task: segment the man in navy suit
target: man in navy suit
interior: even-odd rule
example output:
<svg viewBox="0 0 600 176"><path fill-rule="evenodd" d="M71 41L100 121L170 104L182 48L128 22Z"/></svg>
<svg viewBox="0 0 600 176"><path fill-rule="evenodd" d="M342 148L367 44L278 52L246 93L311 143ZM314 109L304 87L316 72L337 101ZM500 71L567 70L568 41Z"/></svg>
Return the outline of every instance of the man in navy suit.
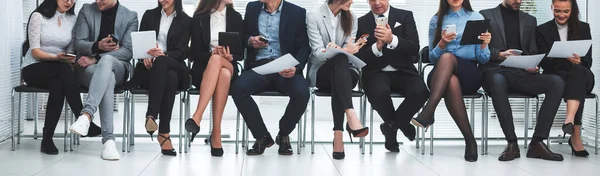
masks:
<svg viewBox="0 0 600 176"><path fill-rule="evenodd" d="M291 147L289 135L294 129L305 110L309 99L308 81L301 75L310 54L305 22L306 16L306 10L294 4L280 0L261 0L248 3L244 20L244 39L247 43L247 58L245 62L245 72L233 83L231 93L235 103L256 140L252 148L247 151L247 155L261 155L265 149L276 143L280 146L279 155L292 155L293 151ZM274 90L288 95L290 99L284 114L279 123L279 131L274 142L265 125L257 105L250 95L266 90ZM267 63L289 53L300 63L295 66L274 74L260 75L250 69Z"/></svg>

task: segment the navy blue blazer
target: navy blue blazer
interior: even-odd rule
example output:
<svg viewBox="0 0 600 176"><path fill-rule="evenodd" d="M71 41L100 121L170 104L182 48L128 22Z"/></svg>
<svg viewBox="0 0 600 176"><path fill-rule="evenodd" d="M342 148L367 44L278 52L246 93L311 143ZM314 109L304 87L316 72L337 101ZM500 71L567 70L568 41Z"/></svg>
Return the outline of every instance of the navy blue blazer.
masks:
<svg viewBox="0 0 600 176"><path fill-rule="evenodd" d="M311 51L309 46L306 25L306 11L305 9L291 3L284 1L282 7L279 28L280 33L279 34L281 46L281 53L284 55L289 53L297 59L299 63L296 67L296 74L301 74L306 64ZM247 3L244 21L244 41L248 41L250 37L259 35L258 22L259 15L263 8L263 3L257 1ZM251 69L251 65L247 64L250 62L254 62L256 59L257 50L249 46L247 42L243 42L247 50L247 56L244 65L245 70Z"/></svg>

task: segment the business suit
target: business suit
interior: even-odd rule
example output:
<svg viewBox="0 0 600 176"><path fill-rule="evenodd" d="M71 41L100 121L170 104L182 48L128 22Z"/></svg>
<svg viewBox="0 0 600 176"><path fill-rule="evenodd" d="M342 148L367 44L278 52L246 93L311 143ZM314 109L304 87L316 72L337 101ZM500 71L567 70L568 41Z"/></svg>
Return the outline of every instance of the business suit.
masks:
<svg viewBox="0 0 600 176"><path fill-rule="evenodd" d="M260 75L250 69L265 63L270 59L257 60L258 49L247 46L247 57L244 64L246 71L241 74L231 86L236 88L231 90L233 99L254 137L259 141L265 138L270 139L270 135L266 128L258 108L251 95L255 93L262 92L266 90L276 90L289 96L290 100L284 114L279 123L279 131L278 136L288 136L294 129L305 110L307 105L309 96L308 83L302 74L303 69L309 56L310 52L306 30L306 10L300 7L286 1L281 1L280 9L275 13L280 13L279 34L278 33L281 55L290 54L300 63L296 66L296 74L290 78L285 78L276 73L267 75ZM248 45L247 41L252 36L258 36L260 31L258 19L262 12L266 12L262 2L256 1L248 3L246 10L244 21L244 44Z"/></svg>
<svg viewBox="0 0 600 176"><path fill-rule="evenodd" d="M517 139L514 129L512 113L507 94L509 92L520 92L535 95L544 93L546 97L540 109L539 116L534 135L545 139L549 136L550 129L560 103L560 97L562 96L563 82L558 77L549 75L541 75L537 73L529 73L521 69L502 67L498 65L504 60L497 53L509 49L505 43L504 22L501 15L500 6L492 9L483 10L480 12L486 19L490 19L490 28L489 30L492 34L492 39L489 46L492 52L492 57L490 62L480 67L484 73L484 84L483 88L492 95L493 105L498 115L501 126L505 135L506 140L510 141ZM523 55L537 54L537 49L535 37L535 27L537 23L534 17L519 10L520 24L520 38Z"/></svg>
<svg viewBox="0 0 600 176"><path fill-rule="evenodd" d="M148 106L146 116L151 116L158 119L160 114L159 133L170 133L170 123L175 97L177 90L186 90L189 86L189 76L187 72L187 67L184 61L187 57L189 43L191 31L191 19L185 12L174 12L174 17L168 29L166 41L166 48L162 49L165 56L156 57L150 69L146 68L142 60L136 65L135 74L133 79L139 79L140 87L148 89L149 93ZM162 7L157 8L148 10L143 15L140 26L139 31L155 31L157 39L161 29Z"/></svg>
<svg viewBox="0 0 600 176"><path fill-rule="evenodd" d="M210 13L196 13L191 21L192 25L192 32L190 52L190 58L193 62L191 73L192 77L192 83L196 88L200 88L204 71L205 71L212 53L210 44L211 38L211 32L210 28L211 20ZM226 17L226 32L238 32L242 37L243 33L242 20L241 14L233 9L232 7L226 6L227 10ZM243 51L231 51L233 56L231 63L233 66L232 82L237 77L239 70L236 62L244 60L243 55L233 54L234 53L243 53ZM243 44L244 40L241 40Z"/></svg>
<svg viewBox="0 0 600 176"><path fill-rule="evenodd" d="M346 36L340 21L333 28L332 18L336 18L332 13L327 3L323 3L320 7L315 9L307 14L307 31L312 51L309 61L308 78L312 86L316 86L319 90L331 93L331 103L334 122L334 126L333 130L343 131L344 114L346 109L352 109L352 90L357 84L359 75L356 67L350 65L348 57L343 54L339 54L333 57L325 57L322 51L326 49L328 44L332 42L343 48L350 37L356 36L358 25L357 17L351 12L345 12L352 14L352 27L349 35ZM342 18L337 17L339 21Z"/></svg>
<svg viewBox="0 0 600 176"><path fill-rule="evenodd" d="M356 37L358 38L364 34L369 34L368 40L365 46L361 48L357 56L367 64L362 70L362 81L365 92L371 105L378 113L390 128L384 131L386 135L386 142L395 145L397 149L396 139L397 127L411 140L415 138L415 131L414 126L410 125L410 121L423 105L427 99L429 92L423 80L420 76L413 64L415 61L420 48L417 30L412 12L395 8L390 6L389 10L388 23L392 29L393 35L397 36L398 40L397 45L395 49L389 49L386 45L382 49L383 56L379 57L374 54L372 47L377 41L374 34L376 26L374 13L369 12L358 19L358 31ZM404 100L395 111L390 95L392 92L401 94L405 96ZM393 68L397 71L382 71L389 66Z"/></svg>
<svg viewBox="0 0 600 176"><path fill-rule="evenodd" d="M128 78L127 73L131 73L132 67L129 62L132 56L131 32L137 31L138 21L136 12L131 11L122 5L118 4L118 8L116 12L114 35L120 39L119 44L120 48L114 51L98 54L101 58L97 63L84 68L77 69L80 84L89 88L89 93L84 105L83 113L93 115L96 111L99 105L100 109L103 143L109 140L114 140L113 129L114 87L122 83ZM99 36L102 14L95 2L90 4L84 4L79 13L75 27L75 49L79 56L94 56L93 47Z"/></svg>
<svg viewBox="0 0 600 176"><path fill-rule="evenodd" d="M546 57L541 61L540 65L544 70L543 74L552 74L560 76L565 81L564 98L566 100L577 100L580 102L579 107L575 115L574 125L581 125L585 98L586 94L591 92L594 86L594 75L591 71L590 68L592 64L592 51L591 47L585 56L580 56L581 62L580 64L574 64L564 58L554 58ZM555 41L561 41L556 22L553 19L537 27L537 43L540 53L548 53L552 47ZM574 30L568 28L567 40L592 40L589 23L580 22L579 37Z"/></svg>

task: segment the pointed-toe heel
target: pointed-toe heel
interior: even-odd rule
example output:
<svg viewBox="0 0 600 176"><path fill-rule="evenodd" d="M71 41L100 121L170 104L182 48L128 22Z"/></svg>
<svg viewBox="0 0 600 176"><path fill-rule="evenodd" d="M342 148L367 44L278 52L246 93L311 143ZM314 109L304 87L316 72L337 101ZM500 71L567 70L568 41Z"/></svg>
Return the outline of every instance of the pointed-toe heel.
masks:
<svg viewBox="0 0 600 176"><path fill-rule="evenodd" d="M429 120L425 120L417 118L413 118L411 121L414 125L419 127L424 128L424 131L427 132L427 129L436 121L433 119Z"/></svg>
<svg viewBox="0 0 600 176"><path fill-rule="evenodd" d="M191 133L190 143L191 141L192 143L195 137L199 132L200 130L200 126L196 124L196 123L193 119L189 118L191 119L186 120L185 127L186 131Z"/></svg>
<svg viewBox="0 0 600 176"><path fill-rule="evenodd" d="M151 139L152 141L153 139L153 135L156 130L157 132L158 126L158 124L156 122L154 117L152 116L147 116L146 119L145 124L145 128L148 134L150 135Z"/></svg>

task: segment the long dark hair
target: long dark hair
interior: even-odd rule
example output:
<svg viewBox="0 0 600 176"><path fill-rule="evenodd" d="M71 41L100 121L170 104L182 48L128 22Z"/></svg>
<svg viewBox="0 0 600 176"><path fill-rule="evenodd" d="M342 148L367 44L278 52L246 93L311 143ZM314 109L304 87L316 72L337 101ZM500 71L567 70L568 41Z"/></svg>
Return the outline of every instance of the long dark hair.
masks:
<svg viewBox="0 0 600 176"><path fill-rule="evenodd" d="M222 2L222 0L200 0L200 1L196 9L195 14L200 14L211 13L213 9L216 9ZM233 8L233 4L229 4L225 7Z"/></svg>
<svg viewBox="0 0 600 176"><path fill-rule="evenodd" d="M447 0L440 0L439 8L437 14L436 12L437 20L437 24L435 32L434 45L438 43L441 39L443 21L446 14L448 14L449 8L450 8ZM463 4L462 5L464 10L468 12L473 12L473 10L469 0L463 0Z"/></svg>
<svg viewBox="0 0 600 176"><path fill-rule="evenodd" d="M349 11L340 10L341 16L341 25L344 32L344 35L350 35L352 31L353 21L353 16L351 12ZM342 4L343 4L349 1L350 0L327 0L327 4L330 5L335 3Z"/></svg>
<svg viewBox="0 0 600 176"><path fill-rule="evenodd" d="M174 9L177 14L181 14L184 13L183 9L182 0L174 0ZM163 8L160 2L159 1L157 9L161 9Z"/></svg>
<svg viewBox="0 0 600 176"><path fill-rule="evenodd" d="M37 12L41 14L44 18L52 18L55 14L58 7L57 0L44 0L30 15L28 19L26 34L26 39L22 46L21 56L25 56L30 47L28 35L28 30L30 19L33 13ZM73 5L66 13L70 15L75 15L74 9L75 5L74 3Z"/></svg>
<svg viewBox="0 0 600 176"><path fill-rule="evenodd" d="M571 31L575 38L579 38L580 36L580 27L579 12L580 14L579 8L577 4L576 0L552 0L552 3L555 3L557 1L563 1L561 2L569 1L571 4L571 13L569 19L567 20L569 31Z"/></svg>

